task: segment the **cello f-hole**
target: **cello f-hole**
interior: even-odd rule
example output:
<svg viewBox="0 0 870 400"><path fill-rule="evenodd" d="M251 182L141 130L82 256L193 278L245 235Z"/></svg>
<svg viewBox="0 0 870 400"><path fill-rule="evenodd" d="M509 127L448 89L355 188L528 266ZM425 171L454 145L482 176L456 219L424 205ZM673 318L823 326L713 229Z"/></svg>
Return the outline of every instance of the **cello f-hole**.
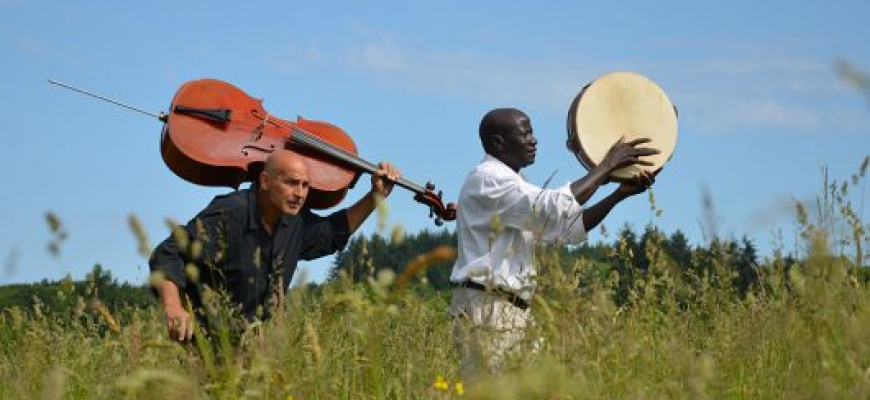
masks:
<svg viewBox="0 0 870 400"><path fill-rule="evenodd" d="M258 151L265 153L271 153L275 151L275 146L271 144L267 148L258 146L257 144L250 144L250 143L243 146L241 151L243 155L248 156L249 156L249 152L246 150L250 149Z"/></svg>

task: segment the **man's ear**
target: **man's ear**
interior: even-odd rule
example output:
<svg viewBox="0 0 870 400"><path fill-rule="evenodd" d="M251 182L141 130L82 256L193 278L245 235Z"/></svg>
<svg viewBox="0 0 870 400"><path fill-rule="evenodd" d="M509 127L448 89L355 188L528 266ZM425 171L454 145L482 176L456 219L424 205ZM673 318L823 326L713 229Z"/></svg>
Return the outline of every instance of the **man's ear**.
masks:
<svg viewBox="0 0 870 400"><path fill-rule="evenodd" d="M496 153L500 153L504 146L504 139L501 134L489 135L489 147Z"/></svg>
<svg viewBox="0 0 870 400"><path fill-rule="evenodd" d="M262 189L268 189L269 182L271 178L270 177L266 171L264 169L259 175L259 187Z"/></svg>

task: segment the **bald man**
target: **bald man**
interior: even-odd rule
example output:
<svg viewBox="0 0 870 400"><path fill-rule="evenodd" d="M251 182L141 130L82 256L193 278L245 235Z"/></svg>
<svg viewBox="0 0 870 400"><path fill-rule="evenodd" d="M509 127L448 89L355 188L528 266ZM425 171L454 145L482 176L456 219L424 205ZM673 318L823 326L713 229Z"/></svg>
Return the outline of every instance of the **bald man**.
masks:
<svg viewBox="0 0 870 400"><path fill-rule="evenodd" d="M344 247L350 237L375 208L377 196L387 198L400 174L390 163L381 163L379 171L372 175L372 189L350 208L337 211L326 217L318 216L304 206L309 190L308 167L303 158L288 150L279 150L269 156L256 184L250 188L217 197L189 223L172 234L155 249L149 261L152 274L161 277L154 287L161 300L170 338L181 341L190 340L194 335L194 319L207 331L226 326L235 334L239 325L269 318L292 278L299 259L310 260L334 253ZM188 299L195 316L191 316L182 299Z"/></svg>

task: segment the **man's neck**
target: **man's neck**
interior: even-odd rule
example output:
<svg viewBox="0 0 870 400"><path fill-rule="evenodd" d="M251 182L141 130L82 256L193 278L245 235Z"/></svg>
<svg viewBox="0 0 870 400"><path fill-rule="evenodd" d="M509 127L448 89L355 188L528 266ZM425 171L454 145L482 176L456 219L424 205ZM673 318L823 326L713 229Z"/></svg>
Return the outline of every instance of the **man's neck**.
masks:
<svg viewBox="0 0 870 400"><path fill-rule="evenodd" d="M521 168L512 165L506 161L505 160L503 156L496 155L490 154L492 153L487 153L487 155L497 160L512 170L517 173L519 173Z"/></svg>

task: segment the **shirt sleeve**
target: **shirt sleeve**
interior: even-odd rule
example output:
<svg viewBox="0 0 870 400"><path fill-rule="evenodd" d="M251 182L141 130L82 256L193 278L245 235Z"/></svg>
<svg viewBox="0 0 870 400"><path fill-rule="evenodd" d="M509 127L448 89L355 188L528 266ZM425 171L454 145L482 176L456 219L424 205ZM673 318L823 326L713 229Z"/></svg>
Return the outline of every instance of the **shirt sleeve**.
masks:
<svg viewBox="0 0 870 400"><path fill-rule="evenodd" d="M543 189L515 177L495 176L487 176L481 182L480 195L497 218L500 225L530 231L540 239L546 242L578 243L586 238L586 232L582 220L583 207L574 198L568 185L555 189Z"/></svg>
<svg viewBox="0 0 870 400"><path fill-rule="evenodd" d="M304 210L304 221L302 226L301 239L300 258L306 260L310 260L332 254L344 248L349 240L351 232L349 230L346 210L340 210L326 217L319 216L313 213L309 210Z"/></svg>
<svg viewBox="0 0 870 400"><path fill-rule="evenodd" d="M171 281L180 288L184 288L186 284L186 280L184 276L184 267L186 264L185 256L179 249L179 247L174 237L174 233L171 233L169 237L162 241L153 251L149 260L149 267L152 274L156 272L162 273L164 278ZM187 235L183 227L178 232Z"/></svg>
<svg viewBox="0 0 870 400"><path fill-rule="evenodd" d="M222 262L226 245L226 217L221 209L212 204L201 212L184 226L179 226L162 242L155 248L149 260L149 267L151 272L161 272L165 278L173 282L181 289L185 288L188 282L184 268L190 263L198 265L215 265Z"/></svg>

